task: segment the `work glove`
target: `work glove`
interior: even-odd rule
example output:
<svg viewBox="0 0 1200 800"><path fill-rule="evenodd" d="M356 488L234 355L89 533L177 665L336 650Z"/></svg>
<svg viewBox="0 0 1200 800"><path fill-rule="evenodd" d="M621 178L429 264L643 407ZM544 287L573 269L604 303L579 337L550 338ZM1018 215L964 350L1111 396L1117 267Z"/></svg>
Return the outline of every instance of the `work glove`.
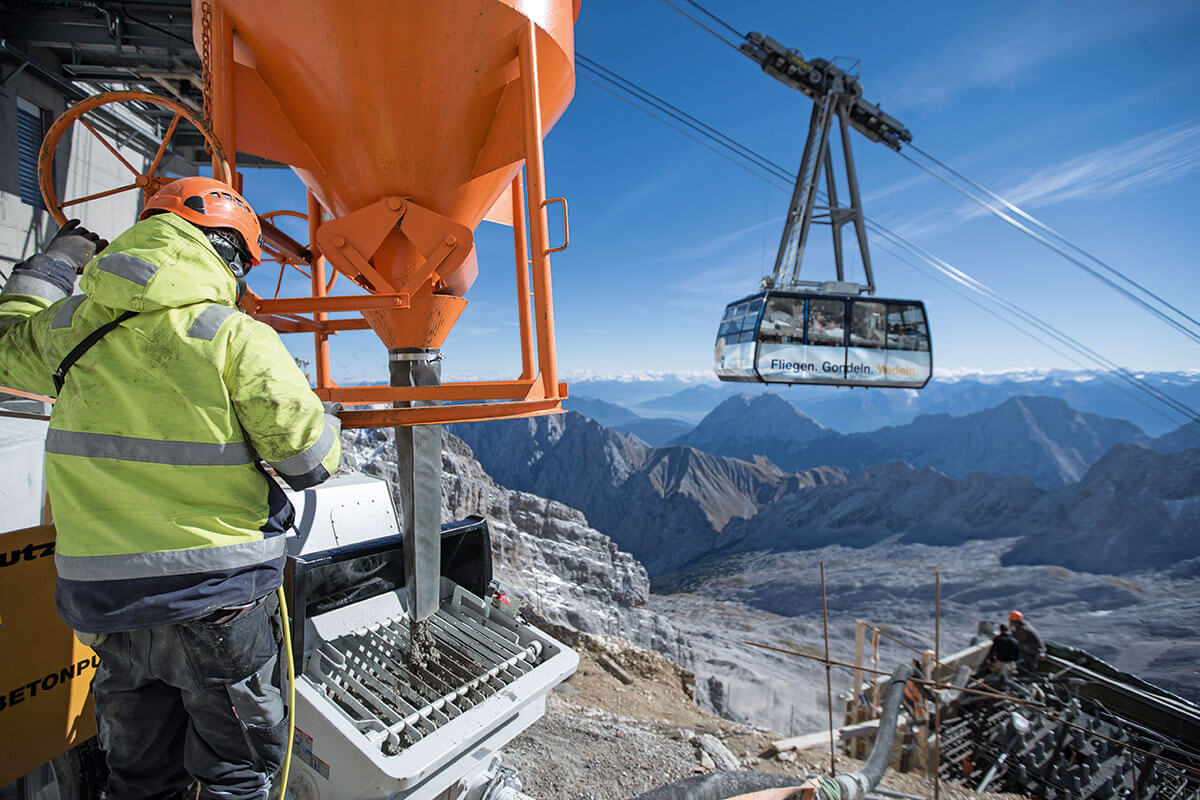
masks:
<svg viewBox="0 0 1200 800"><path fill-rule="evenodd" d="M322 404L327 415L337 417L341 414L344 409L342 404L338 402L323 401Z"/></svg>
<svg viewBox="0 0 1200 800"><path fill-rule="evenodd" d="M79 225L79 220L72 220L63 226L43 252L36 254L15 266L6 290L12 291L14 286L23 286L26 290L31 285L27 282L11 280L24 276L36 280L50 284L65 296L73 293L75 277L98 250L107 246L107 242L95 234Z"/></svg>
<svg viewBox="0 0 1200 800"><path fill-rule="evenodd" d="M71 219L62 227L48 245L45 252L59 257L69 262L73 267L75 274L80 274L85 266L95 254L108 246L108 241L103 239L97 234L81 226L79 219Z"/></svg>

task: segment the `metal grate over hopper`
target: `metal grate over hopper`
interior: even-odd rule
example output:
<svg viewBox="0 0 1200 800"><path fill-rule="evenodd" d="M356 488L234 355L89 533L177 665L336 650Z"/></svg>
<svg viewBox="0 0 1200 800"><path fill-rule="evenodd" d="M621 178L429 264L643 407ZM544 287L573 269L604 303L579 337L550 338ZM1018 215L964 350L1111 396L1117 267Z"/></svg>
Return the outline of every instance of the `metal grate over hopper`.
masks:
<svg viewBox="0 0 1200 800"><path fill-rule="evenodd" d="M460 602L439 610L432 618L431 632L435 640L435 657L422 664L408 663L409 627L407 615L396 616L321 644L309 663L308 676L363 734L386 755L394 755L466 713L534 669L542 660L543 644L535 640L522 645L517 634Z"/></svg>
<svg viewBox="0 0 1200 800"><path fill-rule="evenodd" d="M579 657L568 647L523 621L492 579L490 540L484 520L475 517L441 526L442 570L438 585L439 609L427 620L435 657L422 664L409 663L409 615L406 601L403 538L399 533L389 485L361 475L336 476L317 489L291 495L298 523L290 536L286 583L290 594L294 651L297 663L296 728L292 776L287 789L288 800L360 800L367 797L400 800L475 800L512 781L499 751L544 714L546 694L575 671Z"/></svg>

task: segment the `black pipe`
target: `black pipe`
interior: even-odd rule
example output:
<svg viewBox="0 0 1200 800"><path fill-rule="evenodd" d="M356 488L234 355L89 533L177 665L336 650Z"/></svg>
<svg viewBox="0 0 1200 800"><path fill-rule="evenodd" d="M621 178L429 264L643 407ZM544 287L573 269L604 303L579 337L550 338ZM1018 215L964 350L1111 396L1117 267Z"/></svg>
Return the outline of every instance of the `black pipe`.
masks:
<svg viewBox="0 0 1200 800"><path fill-rule="evenodd" d="M775 788L798 787L804 782L803 778L785 776L766 773L725 771L694 776L650 790L630 800L722 800L744 794Z"/></svg>
<svg viewBox="0 0 1200 800"><path fill-rule="evenodd" d="M900 706L906 684L912 678L913 670L909 664L900 664L894 671L883 702L879 727L872 750L862 770L839 776L835 779L823 778L822 782L836 782L841 800L865 800L881 779L889 764L897 726ZM799 787L806 779L754 772L717 772L688 778L648 791L630 800L722 800L765 789ZM824 800L833 796L823 787L818 796Z"/></svg>
<svg viewBox="0 0 1200 800"><path fill-rule="evenodd" d="M840 789L840 800L863 800L876 786L888 768L898 722L899 710L906 684L912 678L913 670L909 664L902 663L894 670L881 710L879 728L868 760L860 771L839 776L835 779Z"/></svg>

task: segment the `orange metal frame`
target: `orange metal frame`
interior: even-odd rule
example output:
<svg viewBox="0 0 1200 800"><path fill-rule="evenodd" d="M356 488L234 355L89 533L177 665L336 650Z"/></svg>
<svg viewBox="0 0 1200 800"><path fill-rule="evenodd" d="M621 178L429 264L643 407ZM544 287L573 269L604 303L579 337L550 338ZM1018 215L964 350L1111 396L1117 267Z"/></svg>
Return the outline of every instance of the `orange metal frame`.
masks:
<svg viewBox="0 0 1200 800"><path fill-rule="evenodd" d="M529 20L517 41L527 193L519 171L511 186L518 315L522 372L513 380L450 383L429 387L338 386L331 377L329 337L341 331L373 329L365 316L378 309L406 309L431 300L417 290L441 274L450 274L470 254L473 231L402 197L388 197L344 217L322 222L322 207L310 191L307 203L309 250L301 251L271 226L264 230L267 245L287 254L286 263L307 263L312 289L309 297L266 299L248 292L241 308L281 333L312 333L314 341L317 393L322 400L337 402L348 408L340 414L344 428L433 424L524 417L561 412L568 386L558 381L549 255L566 248L567 207L564 198L546 198L542 121L535 25ZM213 29L212 132L222 146L214 149L214 174L236 174L237 131L234 126L232 25L217 3ZM402 285L392 285L371 265L371 258L385 236L398 228L421 253L425 262L403 277ZM427 332L433 347L438 347L467 301L460 298L434 294L434 301L447 307L439 328ZM368 291L367 295L327 296L326 264ZM561 204L565 243L552 249L548 242L547 205ZM362 408L408 401L440 402L453 404L399 408ZM329 313L358 312L358 318L329 319ZM414 324L425 325L425 319L414 314Z"/></svg>

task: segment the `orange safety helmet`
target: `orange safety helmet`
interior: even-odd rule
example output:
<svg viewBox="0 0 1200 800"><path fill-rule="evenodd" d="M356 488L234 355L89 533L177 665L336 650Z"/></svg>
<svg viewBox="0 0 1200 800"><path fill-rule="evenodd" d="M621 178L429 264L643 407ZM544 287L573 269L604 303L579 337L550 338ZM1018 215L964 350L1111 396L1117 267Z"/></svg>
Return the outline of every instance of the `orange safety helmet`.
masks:
<svg viewBox="0 0 1200 800"><path fill-rule="evenodd" d="M238 232L247 246L252 264L259 265L262 254L262 233L258 217L247 201L227 184L209 177L197 176L178 179L165 185L147 201L139 219L144 219L157 212L171 212L200 227L213 228L229 228Z"/></svg>
<svg viewBox="0 0 1200 800"><path fill-rule="evenodd" d="M1018 622L1023 620L1023 613L1020 611L1015 609L1010 612L1008 617L1010 622Z"/></svg>

